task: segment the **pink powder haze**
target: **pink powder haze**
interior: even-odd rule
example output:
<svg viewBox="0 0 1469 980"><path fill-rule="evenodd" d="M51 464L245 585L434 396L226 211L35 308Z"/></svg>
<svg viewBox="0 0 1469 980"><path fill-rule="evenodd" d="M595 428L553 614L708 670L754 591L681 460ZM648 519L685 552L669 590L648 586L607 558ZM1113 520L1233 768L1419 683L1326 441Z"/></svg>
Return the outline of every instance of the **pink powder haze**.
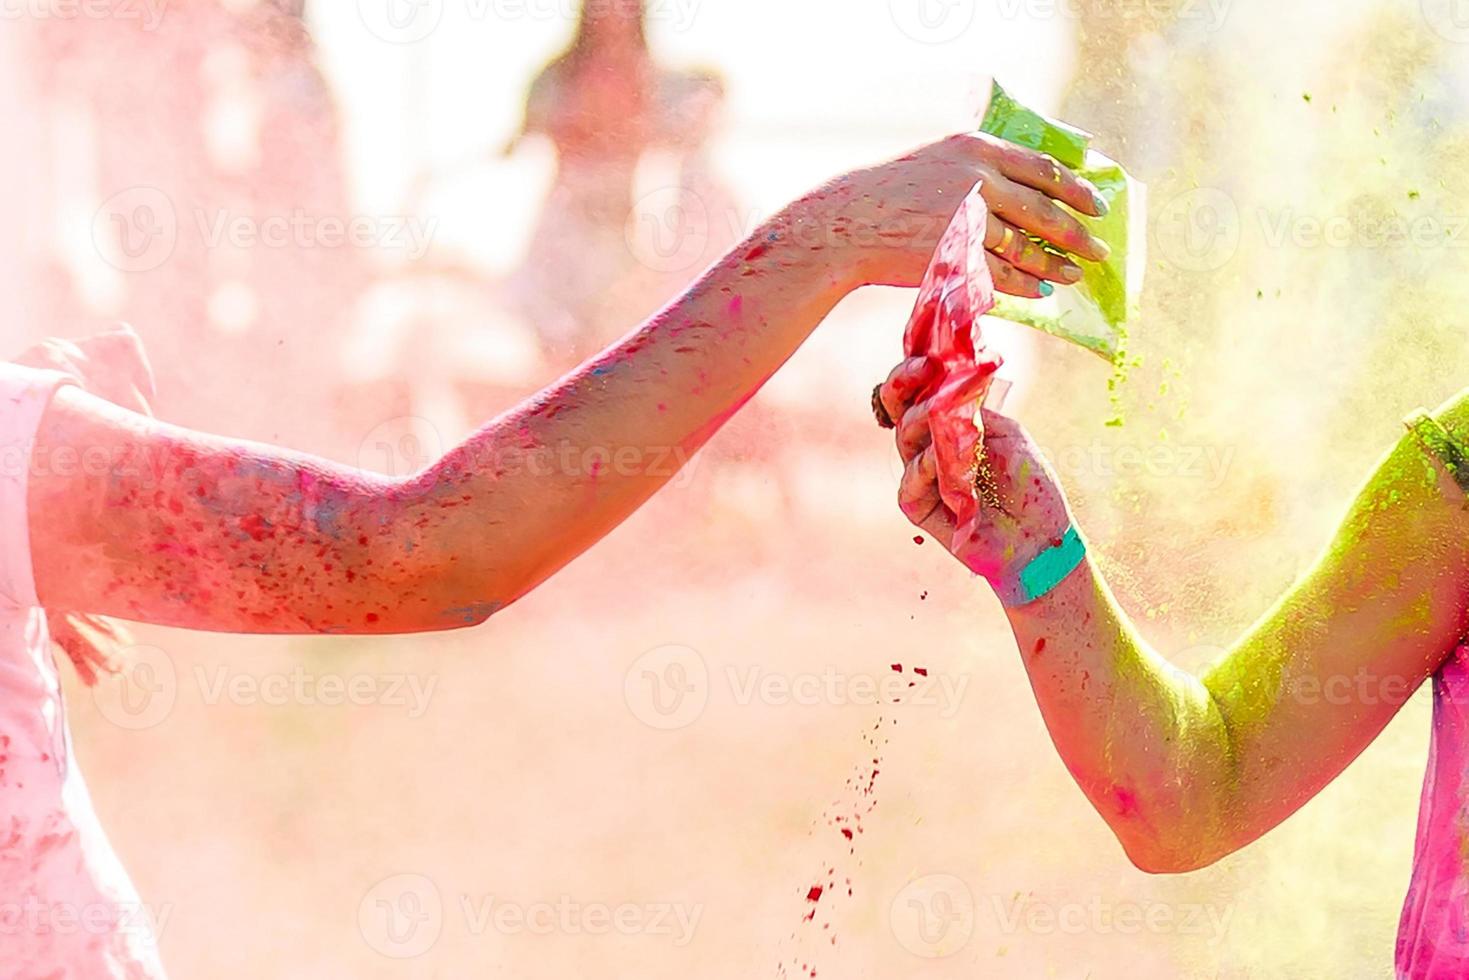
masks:
<svg viewBox="0 0 1469 980"><path fill-rule="evenodd" d="M166 428L155 453L41 413L42 377L0 371L0 716L0 980L503 977L778 978L1369 977L1437 978L1465 949L1466 650L1321 795L1238 856L1185 876L1137 872L1058 756L1025 670L1065 656L1057 634L1018 644L991 590L895 506L902 465L869 411L871 389L905 356L929 356L941 490L961 529L976 517L977 403L995 383L1048 456L1119 602L1168 662L1197 673L1215 660L1314 559L1410 407L1440 403L1469 379L1461 316L1469 298L1444 226L1467 208L1464 32L1432 4L1115 6L876 3L843 8L751 0L576 4L59 0L1 11L0 284L8 352L130 324L151 362L152 384L128 377L106 400L148 403ZM1092 355L992 317L984 198L965 198L919 290L873 287L840 297L829 262L851 224L781 225L790 201L861 194L862 170L973 126L992 73L1029 104L1084 128L1147 183L1148 294L1118 375ZM46 587L96 594L110 663L60 653L73 607L36 608ZM816 330L791 357L761 359L752 342L807 296L771 286L809 273ZM1438 230L1432 243L1315 240L1312 222L1361 230L1361 215ZM70 451L85 499L39 529L15 517L54 504ZM1119 813L1143 818L1146 796L1121 777L1104 785ZM878 251L912 244L908 215L885 213ZM721 276L691 315L672 305L708 269ZM40 532L80 549L49 562L23 540ZM94 512L129 532L78 545ZM615 415L641 434L613 439L596 422ZM583 518L599 540L571 562ZM717 406L684 427L690 401Z"/></svg>

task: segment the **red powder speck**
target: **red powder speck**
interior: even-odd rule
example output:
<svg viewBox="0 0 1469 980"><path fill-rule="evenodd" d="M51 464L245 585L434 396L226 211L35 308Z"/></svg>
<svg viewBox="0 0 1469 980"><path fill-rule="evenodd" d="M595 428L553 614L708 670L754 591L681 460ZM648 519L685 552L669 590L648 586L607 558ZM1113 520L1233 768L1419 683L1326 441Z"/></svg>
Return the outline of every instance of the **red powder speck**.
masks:
<svg viewBox="0 0 1469 980"><path fill-rule="evenodd" d="M1036 642L1033 649L1035 654L1039 655L1045 650L1047 642L1045 637L1041 637Z"/></svg>
<svg viewBox="0 0 1469 980"><path fill-rule="evenodd" d="M824 891L824 887L820 885L814 885L809 890L807 894L807 901L814 903L819 901Z"/></svg>
<svg viewBox="0 0 1469 980"><path fill-rule="evenodd" d="M841 828L841 833L848 841L852 840L854 835L852 829L843 827L845 828Z"/></svg>
<svg viewBox="0 0 1469 980"><path fill-rule="evenodd" d="M891 670L895 672L901 673L903 669L901 663L895 663L891 665Z"/></svg>
<svg viewBox="0 0 1469 980"><path fill-rule="evenodd" d="M925 543L925 539L921 534L914 536L913 540L916 545L922 545Z"/></svg>
<svg viewBox="0 0 1469 980"><path fill-rule="evenodd" d="M368 613L365 617L366 622L371 623L377 623L380 618L378 614L374 613Z"/></svg>
<svg viewBox="0 0 1469 980"><path fill-rule="evenodd" d="M921 667L913 669L917 675L927 677L929 674L929 670L926 668Z"/></svg>
<svg viewBox="0 0 1469 980"><path fill-rule="evenodd" d="M757 245L748 251L745 256L745 262L754 261L768 252L770 247L768 242Z"/></svg>

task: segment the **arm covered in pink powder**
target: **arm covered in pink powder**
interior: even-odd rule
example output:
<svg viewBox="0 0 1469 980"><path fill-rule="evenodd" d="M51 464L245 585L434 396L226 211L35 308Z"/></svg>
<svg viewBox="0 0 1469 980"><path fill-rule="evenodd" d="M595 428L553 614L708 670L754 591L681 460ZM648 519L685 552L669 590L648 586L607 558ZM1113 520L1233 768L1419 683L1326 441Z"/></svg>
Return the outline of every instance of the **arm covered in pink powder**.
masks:
<svg viewBox="0 0 1469 980"><path fill-rule="evenodd" d="M391 479L266 445L251 444L178 428L116 407L78 389L62 388L42 421L29 488L33 556L39 595L47 606L174 626L222 631L387 633L448 629L477 623L524 595L606 534L664 485L785 360L853 284L828 251L794 245L795 225L811 218L795 208L765 227L638 332L484 428L412 478ZM46 460L106 459L106 467L47 465Z"/></svg>
<svg viewBox="0 0 1469 980"><path fill-rule="evenodd" d="M1087 233L1053 198L1082 210L1092 207L1090 189L1036 155L986 138L961 136L838 179L781 212L705 274L687 293L607 353L493 422L413 479L391 480L277 448L223 439L158 423L75 389L61 389L42 423L29 488L32 550L40 598L49 607L184 627L224 631L381 633L445 629L476 623L529 592L615 527L660 488L785 361L845 294L867 282L915 286L955 208L977 182L1025 230L1084 254ZM1034 296L1041 280L1009 264L1001 270L1009 289ZM1066 263L1049 256L1027 265L1036 275L1061 277ZM103 468L74 463L101 458Z"/></svg>

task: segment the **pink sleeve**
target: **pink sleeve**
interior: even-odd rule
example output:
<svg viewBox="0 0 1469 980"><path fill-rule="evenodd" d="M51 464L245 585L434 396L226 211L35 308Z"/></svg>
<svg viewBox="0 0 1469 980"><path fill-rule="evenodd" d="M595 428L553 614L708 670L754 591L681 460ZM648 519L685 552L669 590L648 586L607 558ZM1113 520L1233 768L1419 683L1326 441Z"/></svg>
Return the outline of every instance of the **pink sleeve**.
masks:
<svg viewBox="0 0 1469 980"><path fill-rule="evenodd" d="M32 470L35 438L43 415L57 388L73 382L66 374L0 362L0 607L25 608L38 606L31 558L27 500L28 477Z"/></svg>

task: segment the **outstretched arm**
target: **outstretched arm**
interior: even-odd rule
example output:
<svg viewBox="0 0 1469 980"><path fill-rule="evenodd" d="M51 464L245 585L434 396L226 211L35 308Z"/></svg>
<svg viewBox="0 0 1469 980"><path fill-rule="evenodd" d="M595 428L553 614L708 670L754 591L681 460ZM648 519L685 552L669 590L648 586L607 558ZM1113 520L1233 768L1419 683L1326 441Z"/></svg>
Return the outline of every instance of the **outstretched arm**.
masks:
<svg viewBox="0 0 1469 980"><path fill-rule="evenodd" d="M1059 184L1047 159L979 137L955 137L886 165L854 173L796 203L762 227L646 326L549 389L494 421L416 477L394 481L297 454L183 430L117 408L75 388L61 388L41 422L28 491L37 592L46 606L198 629L264 632L402 632L444 629L476 623L524 595L612 529L656 491L775 372L846 293L864 283L914 284L956 206L977 180L1015 222L1076 254L1097 259L1100 249L1052 198L1094 214L1091 191L1068 172ZM1037 249L1004 265L1000 278L1011 290L1035 296L1042 277L1065 282L1072 263ZM108 460L100 471L86 460Z"/></svg>
<svg viewBox="0 0 1469 980"><path fill-rule="evenodd" d="M1370 743L1469 629L1469 517L1464 495L1440 459L1409 434L1386 455L1356 498L1325 553L1304 577L1200 679L1171 666L1146 645L1089 559L1040 600L1006 610L1035 694L1054 742L1070 772L1139 868L1156 872L1181 872L1205 866L1253 841L1292 814L1340 773ZM986 414L986 447L1008 514L989 513L971 537L950 549L973 569L1018 568L1064 533L1070 517L1054 478L1022 429L1008 418ZM904 511L942 541L952 540L953 526L931 491L931 465L915 429L906 426L910 464L903 491ZM1469 442L1469 397L1460 396L1436 414L1450 433ZM888 388L901 404L902 368ZM925 426L921 406L908 417L911 426Z"/></svg>

